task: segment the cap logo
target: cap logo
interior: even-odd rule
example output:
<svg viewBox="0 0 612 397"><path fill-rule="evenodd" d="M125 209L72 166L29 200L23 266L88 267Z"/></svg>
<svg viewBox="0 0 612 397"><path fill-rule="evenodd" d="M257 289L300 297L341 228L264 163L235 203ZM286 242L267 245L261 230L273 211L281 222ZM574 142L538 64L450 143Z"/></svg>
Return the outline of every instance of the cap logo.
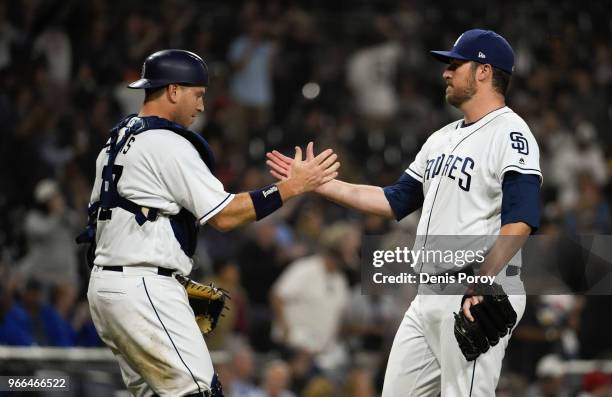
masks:
<svg viewBox="0 0 612 397"><path fill-rule="evenodd" d="M486 58L486 55L480 51L478 53L478 58Z"/></svg>

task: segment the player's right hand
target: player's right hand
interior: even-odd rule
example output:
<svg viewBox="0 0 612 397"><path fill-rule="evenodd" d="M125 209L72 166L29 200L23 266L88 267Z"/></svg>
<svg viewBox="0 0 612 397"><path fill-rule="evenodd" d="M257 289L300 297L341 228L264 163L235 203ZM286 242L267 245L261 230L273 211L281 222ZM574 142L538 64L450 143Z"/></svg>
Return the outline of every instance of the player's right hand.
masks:
<svg viewBox="0 0 612 397"><path fill-rule="evenodd" d="M266 154L267 158L266 164L270 167L270 173L276 178L281 181L291 178L292 174L292 166L294 159L283 154L275 150ZM311 161L325 154L329 151L332 153L330 148L315 157L314 154L314 147L313 142L309 142L306 151L306 162ZM321 184L313 190L318 191L322 189L323 185L337 177L338 173L334 172L332 178L325 178ZM336 163L331 166L337 170L340 164ZM332 154L336 160L337 154ZM299 148L296 147L296 155Z"/></svg>
<svg viewBox="0 0 612 397"><path fill-rule="evenodd" d="M311 141L307 147L307 154L306 159L303 159L302 149L297 146L295 148L296 152L294 158L288 162L284 161L285 168L279 166L279 172L277 175L283 180L294 185L297 193L309 192L328 182L337 177L340 164L337 160L337 156L332 149L326 149L318 155L314 157L313 144ZM284 172L284 179L282 179L283 175Z"/></svg>

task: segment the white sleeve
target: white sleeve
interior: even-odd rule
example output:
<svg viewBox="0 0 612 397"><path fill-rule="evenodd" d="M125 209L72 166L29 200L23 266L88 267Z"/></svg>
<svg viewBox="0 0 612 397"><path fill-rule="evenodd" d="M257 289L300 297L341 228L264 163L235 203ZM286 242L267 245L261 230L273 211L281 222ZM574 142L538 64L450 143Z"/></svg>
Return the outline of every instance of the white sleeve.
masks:
<svg viewBox="0 0 612 397"><path fill-rule="evenodd" d="M539 160L539 148L537 142L526 124L513 123L505 126L498 130L495 143L495 148L497 155L493 165L493 172L498 181L502 183L504 174L509 171L515 171L524 174L538 175L542 184L542 175Z"/></svg>
<svg viewBox="0 0 612 397"><path fill-rule="evenodd" d="M427 159L427 148L428 140L421 148L413 161L408 167L405 172L409 175L424 184L424 175L426 167Z"/></svg>
<svg viewBox="0 0 612 397"><path fill-rule="evenodd" d="M222 184L212 173L200 157L198 151L186 140L172 149L164 158L162 180L175 201L182 207L187 209L199 219L200 225L205 223L229 204L235 195L226 192Z"/></svg>
<svg viewBox="0 0 612 397"><path fill-rule="evenodd" d="M96 160L96 171L94 183L90 197L90 201L89 204L99 201L100 197L101 184L102 180L102 170L106 162L107 157L106 154L106 147L104 147L99 154Z"/></svg>

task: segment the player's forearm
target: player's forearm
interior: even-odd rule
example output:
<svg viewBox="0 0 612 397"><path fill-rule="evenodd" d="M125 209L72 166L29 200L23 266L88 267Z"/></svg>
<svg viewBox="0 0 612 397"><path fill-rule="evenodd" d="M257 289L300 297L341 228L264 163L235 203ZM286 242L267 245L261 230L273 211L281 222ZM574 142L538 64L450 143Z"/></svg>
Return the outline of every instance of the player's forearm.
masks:
<svg viewBox="0 0 612 397"><path fill-rule="evenodd" d="M491 250L487 256L480 269L479 274L486 276L496 276L516 254L524 244L531 232L531 227L525 223L520 222L502 225L499 236Z"/></svg>
<svg viewBox="0 0 612 397"><path fill-rule="evenodd" d="M220 212L209 221L216 228L222 231L228 231L252 222L257 221L257 215L253 201L249 193L245 192L236 195L232 201ZM296 196L303 193L303 187L293 181L288 180L275 184L282 199L282 202L286 202Z"/></svg>
<svg viewBox="0 0 612 397"><path fill-rule="evenodd" d="M382 188L377 186L353 184L334 179L326 184L320 187L317 191L320 195L340 205L363 212L389 218L394 218L392 210Z"/></svg>
<svg viewBox="0 0 612 397"><path fill-rule="evenodd" d="M234 199L222 210L219 213L209 220L209 223L217 229L221 231L228 231L256 220L256 215L252 200L248 193L240 193L235 195Z"/></svg>

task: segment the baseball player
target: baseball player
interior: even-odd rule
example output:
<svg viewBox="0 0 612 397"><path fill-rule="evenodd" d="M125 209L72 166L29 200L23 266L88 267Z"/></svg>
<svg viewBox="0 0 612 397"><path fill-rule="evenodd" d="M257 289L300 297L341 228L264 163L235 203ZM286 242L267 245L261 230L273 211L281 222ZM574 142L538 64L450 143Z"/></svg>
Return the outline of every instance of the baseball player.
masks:
<svg viewBox="0 0 612 397"><path fill-rule="evenodd" d="M96 178L91 196L89 237L95 237L92 252L93 265L88 290L88 297L93 320L100 337L114 352L129 392L135 396L222 396L221 388L214 373L210 356L180 280L191 272L197 226L209 223L219 230L225 231L267 216L292 197L311 190L335 177L339 166L331 149L314 158L303 161L298 147L289 179L251 192L229 194L214 174L214 158L206 141L187 129L198 113L204 111L204 97L209 81L207 65L199 56L188 51L171 49L153 53L144 62L141 79L130 84L130 88L145 90L145 99L139 114L128 116L112 129L109 140L97 159Z"/></svg>
<svg viewBox="0 0 612 397"><path fill-rule="evenodd" d="M366 212L399 220L418 208L423 208L416 235L421 242L436 236L516 236L509 240L499 237L480 266L464 269L480 276L495 276L496 284L488 287L476 284L471 286L464 295L418 294L408 310L396 334L389 357L383 389L383 397L430 396L493 396L500 375L502 360L511 330L524 313L525 296L520 294L507 296L497 282L513 286L520 284L520 256L518 252L526 237L540 225L539 192L542 177L539 165L539 148L527 124L505 104L505 96L514 66L514 53L508 42L495 32L476 29L464 32L449 51L430 51L435 58L448 64L442 75L446 83L446 101L463 112L463 119L448 124L430 136L407 169L394 185L385 187L358 185L334 180L316 189L319 194L342 205ZM268 164L273 175L283 180L291 175L291 159L277 152L268 153ZM313 158L310 147L306 158Z"/></svg>

